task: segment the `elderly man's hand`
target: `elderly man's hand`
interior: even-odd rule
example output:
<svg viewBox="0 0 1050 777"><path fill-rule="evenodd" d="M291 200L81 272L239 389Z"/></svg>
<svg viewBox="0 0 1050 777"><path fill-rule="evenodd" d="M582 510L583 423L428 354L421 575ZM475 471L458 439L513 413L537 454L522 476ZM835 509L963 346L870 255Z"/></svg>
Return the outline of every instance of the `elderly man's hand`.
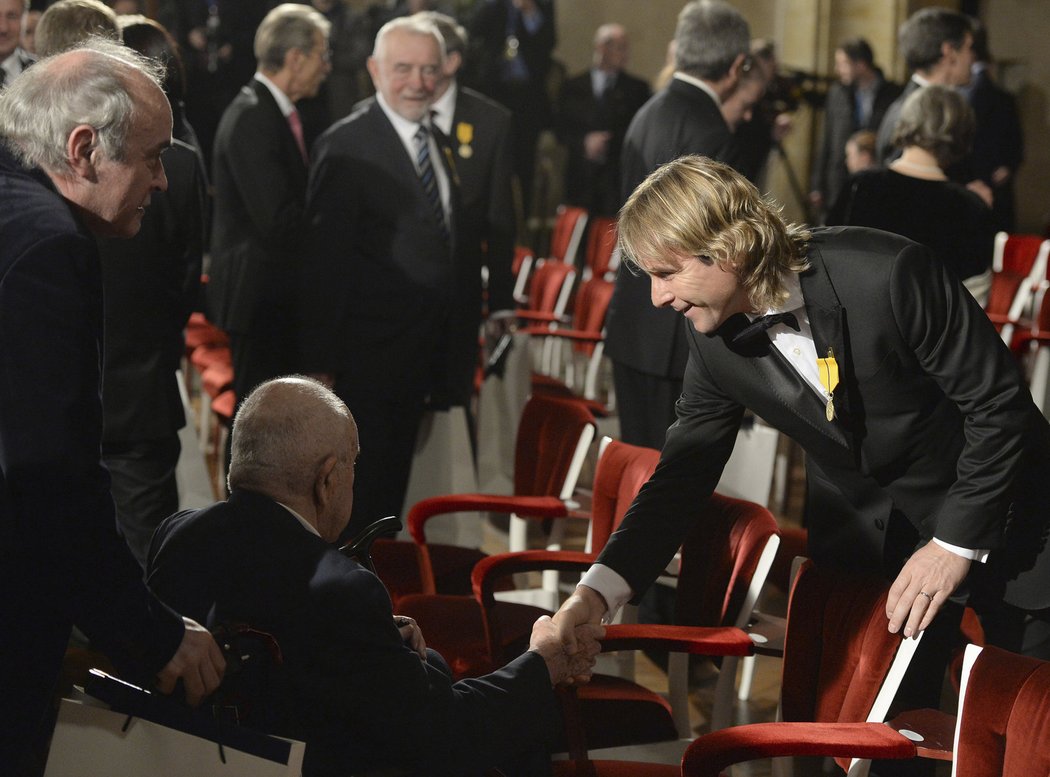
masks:
<svg viewBox="0 0 1050 777"><path fill-rule="evenodd" d="M426 650L426 644L420 628L414 619L406 616L394 615L394 621L395 625L398 629L404 643L420 656L425 661L427 657Z"/></svg>
<svg viewBox="0 0 1050 777"><path fill-rule="evenodd" d="M161 693L170 694L173 690L178 679L182 678L187 702L193 706L199 705L203 699L218 688L226 667L226 662L219 647L207 629L191 619L183 617L185 632L182 640L175 654L166 666L157 674L157 688Z"/></svg>
<svg viewBox="0 0 1050 777"><path fill-rule="evenodd" d="M904 625L904 636L911 637L926 629L945 602L962 582L969 570L971 561L931 541L910 556L889 591L887 606L888 627L890 632L897 633Z"/></svg>
<svg viewBox="0 0 1050 777"><path fill-rule="evenodd" d="M591 676L596 656L600 650L599 638L604 635L604 628L598 625L586 624L574 628L576 649L572 655L568 652L550 616L542 616L534 624L530 641L529 650L538 653L546 662L552 685L576 682L586 682Z"/></svg>

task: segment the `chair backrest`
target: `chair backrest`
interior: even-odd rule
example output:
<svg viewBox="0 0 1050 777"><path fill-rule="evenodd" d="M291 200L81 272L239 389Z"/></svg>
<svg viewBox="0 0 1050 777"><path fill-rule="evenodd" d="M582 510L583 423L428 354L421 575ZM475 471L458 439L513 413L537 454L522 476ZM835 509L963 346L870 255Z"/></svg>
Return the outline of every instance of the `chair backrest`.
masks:
<svg viewBox="0 0 1050 777"><path fill-rule="evenodd" d="M529 290L524 309L531 312L549 313L558 316L564 316L576 277L576 272L573 266L561 261L547 259L535 267L529 280Z"/></svg>
<svg viewBox="0 0 1050 777"><path fill-rule="evenodd" d="M1036 292L1047 279L1047 273L1050 268L1050 241L1034 235L1010 235L1001 231L996 237L993 259L993 279L985 309L1008 346L1014 346L1015 327L1021 317L1033 313L1031 309Z"/></svg>
<svg viewBox="0 0 1050 777"><path fill-rule="evenodd" d="M612 264L617 238L616 219L607 217L596 217L591 220L587 236L587 241L585 253L585 270L584 277L589 278L605 278L613 269Z"/></svg>
<svg viewBox="0 0 1050 777"><path fill-rule="evenodd" d="M713 493L697 510L697 515L682 545L676 604L676 623L680 625L709 626L736 626L737 617L746 600L761 559L770 540L778 534L776 520L768 509L755 503Z"/></svg>
<svg viewBox="0 0 1050 777"><path fill-rule="evenodd" d="M596 553L602 550L612 533L621 523L626 512L641 488L653 473L659 460L660 452L655 449L633 445L606 437L602 441L602 445L594 476L592 497L590 550Z"/></svg>
<svg viewBox="0 0 1050 777"><path fill-rule="evenodd" d="M993 272L1005 272L1025 276L1031 273L1045 238L1035 235L1011 234L1005 232L998 232L995 238L993 253Z"/></svg>
<svg viewBox="0 0 1050 777"><path fill-rule="evenodd" d="M781 710L784 721L838 722L883 721L920 638L904 640L902 635L890 633L887 628L886 605L889 583L878 577L866 577L849 571L821 568L806 560L796 577L789 599L782 674Z"/></svg>
<svg viewBox="0 0 1050 777"><path fill-rule="evenodd" d="M601 333L604 328L608 310L614 290L614 283L602 277L592 277L582 283L576 293L573 316L575 329L586 332ZM588 357L593 353L596 343L587 341L573 341L573 350Z"/></svg>
<svg viewBox="0 0 1050 777"><path fill-rule="evenodd" d="M953 777L1022 777L1050 774L1050 662L1018 655L996 648L971 645L966 651L954 750Z"/></svg>
<svg viewBox="0 0 1050 777"><path fill-rule="evenodd" d="M556 259L570 264L574 262L586 228L588 217L588 213L586 209L576 206L560 205L557 209L548 252L548 258Z"/></svg>
<svg viewBox="0 0 1050 777"><path fill-rule="evenodd" d="M533 395L523 409L516 440L514 468L514 496L558 496L564 499L571 497L584 458L591 442L596 424L592 415L581 403L549 396Z"/></svg>

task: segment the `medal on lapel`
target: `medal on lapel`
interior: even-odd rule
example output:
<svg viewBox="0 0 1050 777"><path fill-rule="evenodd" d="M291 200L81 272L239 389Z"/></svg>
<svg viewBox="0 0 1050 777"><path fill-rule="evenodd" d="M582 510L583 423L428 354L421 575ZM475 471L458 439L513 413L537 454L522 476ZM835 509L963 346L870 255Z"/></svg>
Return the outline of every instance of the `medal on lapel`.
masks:
<svg viewBox="0 0 1050 777"><path fill-rule="evenodd" d="M458 152L459 156L465 159L469 159L473 155L473 150L471 145L474 135L474 128L472 124L465 122L459 122L456 127L456 138L459 143Z"/></svg>
<svg viewBox="0 0 1050 777"><path fill-rule="evenodd" d="M827 396L826 417L829 422L835 418L835 413L833 393L839 382L839 372L837 363L834 357L833 349L829 347L826 358L817 358L819 378Z"/></svg>

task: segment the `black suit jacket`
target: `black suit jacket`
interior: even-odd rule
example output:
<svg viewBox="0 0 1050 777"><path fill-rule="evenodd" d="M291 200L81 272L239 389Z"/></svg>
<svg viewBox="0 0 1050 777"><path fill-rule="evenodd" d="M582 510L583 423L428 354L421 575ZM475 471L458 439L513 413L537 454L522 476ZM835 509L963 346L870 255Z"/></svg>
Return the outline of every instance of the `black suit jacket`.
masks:
<svg viewBox="0 0 1050 777"><path fill-rule="evenodd" d="M205 183L196 150L176 139L162 158L168 182L168 191L153 193L138 234L130 239L107 239L100 241L105 308L105 360L103 370L104 443L119 443L160 439L175 433L186 423L176 374L184 348L183 330L197 300L202 261L205 197Z"/></svg>
<svg viewBox="0 0 1050 777"><path fill-rule="evenodd" d="M41 724L73 622L124 671L145 682L172 657L185 631L181 619L150 595L141 580L141 571L117 532L108 474L100 460L102 409L99 395L102 330L102 287L97 245L41 170L26 170L0 144L0 587L0 662L9 669L0 698L0 717L6 722L0 738L0 763L11 766Z"/></svg>
<svg viewBox="0 0 1050 777"><path fill-rule="evenodd" d="M823 195L826 207L830 207L836 200L844 186L849 174L845 164L845 146L851 135L860 130L877 131L888 108L901 93L901 86L881 79L876 90L871 116L867 124L861 126L856 120L854 87L834 83L829 89L826 102L823 130L812 167L811 190L818 191Z"/></svg>
<svg viewBox="0 0 1050 777"><path fill-rule="evenodd" d="M895 574L916 541L933 537L961 547L994 549L987 565L974 565L985 586L1015 605L1032 610L1050 605L1050 553L1045 551L1050 521L1050 426L1035 407L1012 358L977 303L926 249L899 236L867 229L834 228L816 231L808 252L811 268L799 276L818 356L834 353L842 379L835 393L836 421L827 422L824 402L766 341L755 351L728 346L729 325L706 337L689 328L690 355L678 420L669 431L660 464L598 560L624 575L636 593L644 591L678 546L698 503L713 489L730 454L745 407L797 441L807 453L809 551L818 561Z"/></svg>
<svg viewBox="0 0 1050 777"><path fill-rule="evenodd" d="M510 142L511 115L505 108L474 90L460 86L457 93L451 131L448 142L452 150L453 165L459 181L460 219L463 261L470 266L484 262L488 269L488 309L494 311L514 308L512 267L516 233L512 187L513 161Z"/></svg>
<svg viewBox="0 0 1050 777"><path fill-rule="evenodd" d="M1013 95L994 82L986 70L981 70L974 79L969 92L969 99L974 111L976 126L971 161L972 174L994 188L993 210L996 215L999 228L1008 231L1015 230L1014 177L1023 160L1023 135L1016 101ZM998 167L1007 167L1012 175L1005 184L997 186L992 180L992 174Z"/></svg>
<svg viewBox="0 0 1050 777"><path fill-rule="evenodd" d="M591 73L587 71L564 82L559 99L557 121L558 135L569 151L565 182L567 201L587 208L594 215L614 216L621 205L621 176L620 159L625 136L632 118L651 96L651 90L646 82L625 72L620 73L599 99L594 96ZM584 154L584 136L593 131L607 131L611 133L607 157L603 162L589 161Z"/></svg>
<svg viewBox="0 0 1050 777"><path fill-rule="evenodd" d="M273 683L269 706L277 718L271 732L307 741L304 775L355 774L374 769L420 769L427 774L467 774L543 742L557 712L545 663L537 654L527 653L496 673L455 683L404 645L394 623L390 599L381 582L370 572L306 530L284 507L257 493L235 489L228 502L171 516L155 533L149 556L148 583L161 597L215 623L241 621L276 636L285 661Z"/></svg>
<svg viewBox="0 0 1050 777"><path fill-rule="evenodd" d="M654 96L641 108L629 126L623 148L622 161L623 186L621 192L624 202L647 175L663 164L686 154L699 154L731 164L732 135L716 104L705 91L680 79L673 79L667 88ZM606 351L610 358L635 370L658 376L673 378L682 376L686 359L686 343L679 318L672 310L655 308L651 303L649 279L642 273L635 274L625 265L621 265L607 319Z"/></svg>
<svg viewBox="0 0 1050 777"><path fill-rule="evenodd" d="M308 170L289 126L267 86L254 79L234 99L223 114L215 137L212 173L215 193L209 282L207 290L208 314L212 321L229 332L248 333L259 324L261 318L280 314L291 308L298 261L302 252L303 212Z"/></svg>
<svg viewBox="0 0 1050 777"><path fill-rule="evenodd" d="M346 386L350 395L383 391L387 397L423 397L429 392L447 391L457 397L469 392L477 356L477 335L481 314L481 270L477 251L460 251L462 238L454 171L447 167L452 193L451 245L444 239L411 158L379 104L374 99L324 133L315 146L310 178L307 213L309 227L304 256L300 336L304 370L335 373L338 387ZM454 151L446 148L440 163L447 164ZM453 336L470 330L471 335L465 342Z"/></svg>
<svg viewBox="0 0 1050 777"><path fill-rule="evenodd" d="M546 81L551 65L551 54L556 43L555 10L552 0L535 0L544 21L534 33L530 33L523 23L520 12L511 10L511 0L480 0L468 25L470 33L471 49L466 59L468 71L464 76L469 84L495 99L499 99L504 84L503 71L508 33L518 40L518 55L523 59L528 72L528 80L524 85L535 98L535 111L538 115L530 118L542 126L547 122L550 109L546 91Z"/></svg>

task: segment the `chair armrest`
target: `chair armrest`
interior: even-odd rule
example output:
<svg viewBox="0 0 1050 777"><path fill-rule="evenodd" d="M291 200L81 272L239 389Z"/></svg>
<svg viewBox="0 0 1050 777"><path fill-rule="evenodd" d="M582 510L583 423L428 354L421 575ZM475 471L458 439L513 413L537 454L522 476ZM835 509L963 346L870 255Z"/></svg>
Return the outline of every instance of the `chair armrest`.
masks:
<svg viewBox="0 0 1050 777"><path fill-rule="evenodd" d="M825 756L853 758L907 759L917 756L915 744L883 723L779 723L750 724L728 728L699 737L688 747L682 761L682 774L691 777L718 777L729 765L759 758L782 756Z"/></svg>
<svg viewBox="0 0 1050 777"><path fill-rule="evenodd" d="M606 626L606 636L600 640L603 652L652 648L661 648L673 651L699 655L744 656L753 654L754 644L743 630L733 627L697 627L649 624L617 624Z"/></svg>
<svg viewBox="0 0 1050 777"><path fill-rule="evenodd" d="M571 322L570 316L562 315L557 315L548 312L525 310L518 310L514 313L520 321L528 321L567 324Z"/></svg>
<svg viewBox="0 0 1050 777"><path fill-rule="evenodd" d="M495 602L494 592L496 582L506 576L517 573L548 570L567 571L586 571L597 558L597 554L574 551L559 551L531 550L506 553L494 554L483 559L477 563L472 571L472 585L475 598L485 608L493 606Z"/></svg>
<svg viewBox="0 0 1050 777"><path fill-rule="evenodd" d="M754 643L756 654L778 657L783 657L786 629L786 618L766 614L753 610L749 624L745 630Z"/></svg>
<svg viewBox="0 0 1050 777"><path fill-rule="evenodd" d="M943 711L932 709L917 709L904 711L891 720L887 721L887 725L898 732L910 732L906 736L914 742L918 755L925 758L949 761L953 760L954 741L956 726L956 717Z"/></svg>
<svg viewBox="0 0 1050 777"><path fill-rule="evenodd" d="M605 339L600 331L569 329L550 329L546 327L530 326L524 328L518 331L531 335L537 335L549 337L555 337L577 341L597 343Z"/></svg>
<svg viewBox="0 0 1050 777"><path fill-rule="evenodd" d="M545 496L535 497L490 495L473 493L443 496L428 498L416 503L409 511L408 520L409 532L417 544L426 544L424 524L434 516L458 512L473 512L484 511L514 513L522 517L549 518L565 517L568 512L568 505L558 498Z"/></svg>
<svg viewBox="0 0 1050 777"><path fill-rule="evenodd" d="M372 572L377 573L371 558L371 549L376 539L383 536L394 535L404 527L397 516L388 516L372 523L356 536L339 548L340 552L347 556L356 560Z"/></svg>

